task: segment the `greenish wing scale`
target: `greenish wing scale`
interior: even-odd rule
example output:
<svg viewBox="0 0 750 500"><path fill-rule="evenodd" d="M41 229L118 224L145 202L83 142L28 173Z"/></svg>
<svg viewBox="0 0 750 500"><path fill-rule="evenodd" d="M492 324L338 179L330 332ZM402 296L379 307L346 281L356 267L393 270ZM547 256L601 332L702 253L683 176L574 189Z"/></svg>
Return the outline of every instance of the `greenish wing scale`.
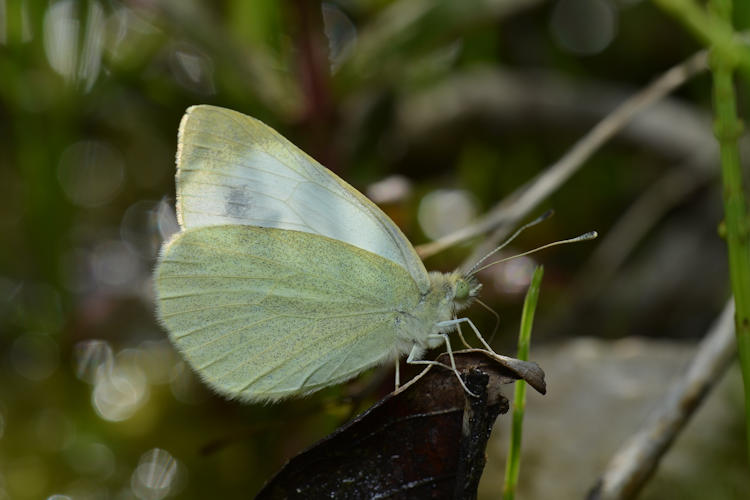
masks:
<svg viewBox="0 0 750 500"><path fill-rule="evenodd" d="M173 342L197 372L220 393L248 400L275 400L294 395L308 393L351 378L361 371L392 358L397 344L395 324L398 312L414 308L420 296L416 283L403 267L378 255L328 237L297 231L235 225L196 227L179 233L165 247L158 266L156 280L160 316L170 333Z"/></svg>

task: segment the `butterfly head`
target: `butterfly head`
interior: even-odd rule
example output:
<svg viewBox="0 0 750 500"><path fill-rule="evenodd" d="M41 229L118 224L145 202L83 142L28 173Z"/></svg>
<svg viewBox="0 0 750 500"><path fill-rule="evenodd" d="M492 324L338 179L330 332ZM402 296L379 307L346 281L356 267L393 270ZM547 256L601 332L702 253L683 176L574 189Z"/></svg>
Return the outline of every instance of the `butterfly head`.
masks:
<svg viewBox="0 0 750 500"><path fill-rule="evenodd" d="M453 301L456 311L464 309L470 305L478 294L482 286L481 284L475 276L467 276L457 273L453 273L450 281L452 285Z"/></svg>

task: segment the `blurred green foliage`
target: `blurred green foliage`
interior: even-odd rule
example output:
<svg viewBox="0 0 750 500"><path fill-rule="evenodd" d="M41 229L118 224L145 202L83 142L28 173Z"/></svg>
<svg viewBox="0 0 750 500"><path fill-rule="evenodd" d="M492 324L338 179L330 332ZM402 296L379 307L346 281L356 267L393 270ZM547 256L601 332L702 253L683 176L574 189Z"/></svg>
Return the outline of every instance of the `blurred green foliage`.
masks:
<svg viewBox="0 0 750 500"><path fill-rule="evenodd" d="M699 47L666 16L645 1L597 0L594 10L585 10L592 2L538 0L344 0L322 4L300 0L0 1L0 498L242 498L257 490L283 461L337 426L355 411L387 392L391 375L371 374L349 385L274 406L245 406L210 395L174 354L154 316L150 276L161 240L175 229L171 214L176 131L182 113L191 104L216 103L260 118L361 190L395 173L409 179L407 192L382 205L416 244L427 239L417 214L421 198L441 187L469 193L477 212L487 209L555 160L612 106ZM542 308L559 312L535 338L587 335L694 337L701 334L725 298L726 281L723 261L712 245L686 257L681 267L670 271L702 281L704 292L684 292L685 280L649 302L638 288L649 280L603 284L611 300L583 319L563 315L572 301L567 288L591 249L584 246L563 248L540 257L548 271ZM691 150L629 134L592 159L585 169L544 205L557 208L558 217L521 239L523 248L599 228L605 231L644 189ZM499 273L485 287L487 300L502 314L500 345L511 346L526 284ZM719 214L705 209L709 188L699 188L666 218L694 221L700 245L712 236ZM510 80L507 87L485 85L482 74L555 83L561 98L524 92L524 80ZM679 91L699 114L707 109L708 81L702 77ZM466 245L429 260L428 268L452 269L467 252ZM643 245L640 274L654 272ZM698 266L715 278L705 285L704 274L679 273ZM492 330L493 319L480 311L477 322ZM365 401L347 399L370 384ZM566 12L579 12L578 24Z"/></svg>

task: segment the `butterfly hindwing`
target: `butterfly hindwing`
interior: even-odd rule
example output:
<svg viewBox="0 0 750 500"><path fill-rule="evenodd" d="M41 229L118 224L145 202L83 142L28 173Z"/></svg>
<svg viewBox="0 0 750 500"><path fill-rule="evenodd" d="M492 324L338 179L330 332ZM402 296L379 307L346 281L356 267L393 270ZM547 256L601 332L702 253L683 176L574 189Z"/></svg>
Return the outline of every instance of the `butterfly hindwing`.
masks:
<svg viewBox="0 0 750 500"><path fill-rule="evenodd" d="M402 267L380 256L327 237L296 231L238 225L196 227L179 233L165 246L158 265L156 280L160 316L169 331L173 342L193 367L210 385L223 394L250 400L274 400L311 391L346 380L394 355L396 311L414 307L420 296L413 279Z"/></svg>

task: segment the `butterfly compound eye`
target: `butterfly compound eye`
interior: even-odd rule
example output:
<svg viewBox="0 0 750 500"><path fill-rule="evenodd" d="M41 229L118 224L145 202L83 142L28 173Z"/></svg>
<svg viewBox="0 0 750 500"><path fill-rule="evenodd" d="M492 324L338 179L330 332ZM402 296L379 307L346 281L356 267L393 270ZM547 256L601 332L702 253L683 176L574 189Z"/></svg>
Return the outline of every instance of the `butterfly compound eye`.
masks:
<svg viewBox="0 0 750 500"><path fill-rule="evenodd" d="M467 280L461 278L456 282L455 291L455 299L459 300L463 300L469 298L470 293L471 289L470 285Z"/></svg>

